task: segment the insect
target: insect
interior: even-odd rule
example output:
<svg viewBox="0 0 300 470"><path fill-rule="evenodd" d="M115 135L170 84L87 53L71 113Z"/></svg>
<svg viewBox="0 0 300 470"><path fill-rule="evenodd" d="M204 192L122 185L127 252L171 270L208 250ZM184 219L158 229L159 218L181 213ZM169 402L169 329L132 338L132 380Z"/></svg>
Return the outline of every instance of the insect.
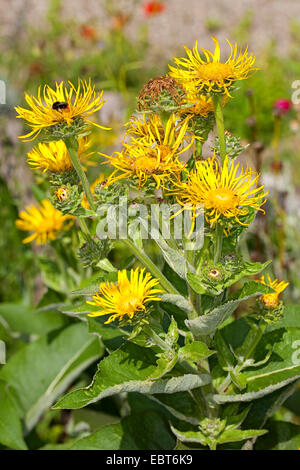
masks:
<svg viewBox="0 0 300 470"><path fill-rule="evenodd" d="M52 109L55 110L59 111L63 109L67 109L69 105L68 104L67 102L61 102L57 101L52 104Z"/></svg>

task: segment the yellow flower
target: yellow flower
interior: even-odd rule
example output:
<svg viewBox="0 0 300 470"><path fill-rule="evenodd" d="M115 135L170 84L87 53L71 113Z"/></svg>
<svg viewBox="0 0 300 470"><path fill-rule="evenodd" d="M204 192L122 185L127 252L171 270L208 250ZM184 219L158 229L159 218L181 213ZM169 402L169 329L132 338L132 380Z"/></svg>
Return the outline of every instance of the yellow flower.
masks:
<svg viewBox="0 0 300 470"><path fill-rule="evenodd" d="M32 231L33 233L22 241L24 243L28 243L35 240L37 244L44 244L49 240L55 240L59 232L73 224L74 217L68 215L64 215L58 210L54 208L48 200L43 200L38 207L33 206L26 206L26 210L19 213L19 219L15 221L18 229L25 231ZM65 220L71 220L66 226L65 224Z"/></svg>
<svg viewBox="0 0 300 470"><path fill-rule="evenodd" d="M141 144L130 145L124 144L125 149L121 152L117 152L110 157L107 157L115 170L108 179L108 186L121 179L136 177L138 178L138 186L141 187L145 185L149 178L151 178L155 181L157 189L161 186L164 180L172 175L177 174L184 168L184 165L175 158L171 150L168 146L158 145L153 148Z"/></svg>
<svg viewBox="0 0 300 470"><path fill-rule="evenodd" d="M93 193L94 195L96 186L104 181L104 175L105 174L101 173L99 175L91 185L90 188L92 195ZM90 209L90 206L85 194L84 195L81 204L85 209Z"/></svg>
<svg viewBox="0 0 300 470"><path fill-rule="evenodd" d="M27 163L34 169L42 169L44 172L49 171L57 173L61 173L73 169L73 164L70 158L69 153L63 140L55 141L47 143L40 143L27 154ZM90 161L89 158L94 152L87 152L91 144L90 140L86 138L80 138L78 141L78 154L82 164L88 164L93 166L94 162Z"/></svg>
<svg viewBox="0 0 300 470"><path fill-rule="evenodd" d="M88 315L94 317L112 314L104 324L113 322L117 318L121 321L125 315L132 319L137 312L141 312L146 310L145 304L151 301L158 301L161 299L156 295L164 291L156 287L159 283L158 279L152 277L150 273L144 274L145 269L136 268L130 271L130 278L128 278L126 270L118 271L118 279L117 283L107 282L100 283L100 293L93 296L93 301L87 301L88 304L98 306L103 309L99 312L93 312Z"/></svg>
<svg viewBox="0 0 300 470"><path fill-rule="evenodd" d="M265 281L265 276L261 276L260 280L258 281L265 285L270 287L276 291L276 293L270 294L265 294L260 297L260 299L264 306L269 309L273 309L277 307L279 304L279 296L286 288L289 284L288 282L280 281L276 279L272 281L269 275L268 275L266 280Z"/></svg>
<svg viewBox="0 0 300 470"><path fill-rule="evenodd" d="M182 104L193 103L193 105L187 108L182 108L179 112L182 114L187 114L195 116L199 116L207 118L209 114L214 112L214 107L213 103L212 98L205 95L199 94L201 95L193 94L187 94L187 95Z"/></svg>
<svg viewBox="0 0 300 470"><path fill-rule="evenodd" d="M159 115L155 114L150 115L149 120L144 113L140 119L135 116L131 117L130 121L125 124L127 128L124 138L129 135L137 139L141 143L150 144L158 140L159 142L163 139L165 134L161 119Z"/></svg>
<svg viewBox="0 0 300 470"><path fill-rule="evenodd" d="M240 164L232 162L229 166L228 156L226 156L222 168L218 159L214 157L196 163L196 168L187 173L187 178L182 181L173 181L177 189L172 193L177 195L177 199L179 203L192 211L193 223L198 214L205 210L205 217L208 222L212 224L216 223L221 216L227 219L234 218L240 225L246 225L238 218L247 214L250 207L261 211L261 206L267 201L263 199L268 193L262 193L264 186L257 187L258 183L259 175L247 167L245 171L242 166L238 174Z"/></svg>
<svg viewBox="0 0 300 470"><path fill-rule="evenodd" d="M124 178L137 177L139 187L143 186L148 180L148 178L153 178L158 188L162 185L163 180L182 171L184 164L178 160L179 155L183 153L193 145L194 141L194 136L188 132L188 119L184 120L180 124L176 124L176 115L171 115L164 130L160 121L153 117L149 122L143 119L141 126L140 138L133 138L133 142L130 144L125 143L122 151L106 157L115 170L108 179L108 185L116 181ZM133 131L137 133L140 128L134 123Z"/></svg>
<svg viewBox="0 0 300 470"><path fill-rule="evenodd" d="M95 87L90 84L92 82L79 79L77 89L70 81L68 86L64 86L64 82L56 83L55 90L48 85L44 85L43 92L39 86L38 97L25 93L25 100L31 109L26 109L19 106L15 108L18 114L17 118L21 118L25 120L28 126L32 127L32 131L25 135L19 137L27 141L32 140L38 136L42 129L63 123L71 125L75 119L80 118L100 128L107 129L87 119L87 117L99 110L104 105L103 94L103 90L100 94L95 91Z"/></svg>
<svg viewBox="0 0 300 470"><path fill-rule="evenodd" d="M252 54L248 55L248 45L244 51L238 51L237 44L232 44L227 40L231 48L231 52L226 62L221 62L220 53L220 47L217 39L213 37L215 48L214 53L206 49L201 48L203 55L201 58L198 50L196 41L194 48L191 50L185 47L188 58L173 58L177 67L168 66L171 69L170 76L187 88L191 84L197 88L198 92L202 90L206 92L220 92L230 96L229 89L236 81L246 79L251 71L258 70L253 67L256 57Z"/></svg>

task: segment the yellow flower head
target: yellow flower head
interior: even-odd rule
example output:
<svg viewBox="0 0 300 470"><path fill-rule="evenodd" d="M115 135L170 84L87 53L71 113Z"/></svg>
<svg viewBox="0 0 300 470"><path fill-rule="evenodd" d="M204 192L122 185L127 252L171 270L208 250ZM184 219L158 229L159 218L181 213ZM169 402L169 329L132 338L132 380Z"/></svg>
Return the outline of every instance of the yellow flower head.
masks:
<svg viewBox="0 0 300 470"><path fill-rule="evenodd" d="M240 165L233 162L229 165L228 157L227 155L222 166L217 158L213 157L196 163L196 168L187 173L187 178L182 181L175 181L174 183L177 188L173 193L177 195L177 200L182 206L186 206L192 210L193 221L201 213L204 207L205 213L205 218L209 223L214 224L221 216L227 219L235 219L239 224L244 225L239 218L239 217L247 214L250 207L261 211L261 206L267 201L263 199L268 193L262 193L264 186L257 187L258 183L259 175L247 167L244 171L243 166L238 173Z"/></svg>
<svg viewBox="0 0 300 470"><path fill-rule="evenodd" d="M153 114L147 119L144 113L141 118L135 116L131 117L130 121L125 124L127 128L124 138L128 135L136 139L141 143L150 144L156 141L161 142L164 138L165 133L164 128L162 124L160 116L156 114Z"/></svg>
<svg viewBox="0 0 300 470"><path fill-rule="evenodd" d="M104 182L104 175L105 174L101 173L99 175L91 185L90 188L92 195L93 193L94 195L96 186L101 183ZM85 209L90 209L90 207L89 203L85 194L84 195L81 204Z"/></svg>
<svg viewBox="0 0 300 470"><path fill-rule="evenodd" d="M169 66L171 71L169 75L187 88L191 84L197 88L198 92L202 90L206 92L220 92L230 96L229 89L236 81L246 79L251 71L257 70L253 66L256 57L252 54L248 55L248 47L243 51L238 51L237 44L232 44L227 40L231 50L229 57L225 62L221 62L220 51L220 47L217 39L213 37L215 48L214 53L206 49L200 48L203 54L202 58L199 53L196 40L195 47L191 50L185 47L188 58L173 58L177 67Z"/></svg>
<svg viewBox="0 0 300 470"><path fill-rule="evenodd" d="M196 116L200 116L206 118L210 115L209 114L214 112L214 107L212 98L202 94L198 95L196 94L188 93L186 97L183 102L183 104L189 103L193 103L191 107L186 108L182 108L179 112L182 114L186 114Z"/></svg>
<svg viewBox="0 0 300 470"><path fill-rule="evenodd" d="M149 178L154 180L158 189L161 186L164 180L175 174L178 174L185 166L175 158L168 146L158 145L153 148L145 145L131 145L125 144L123 152L117 152L107 159L115 169L108 179L108 186L120 179L138 177L138 186L141 187L145 185Z"/></svg>
<svg viewBox="0 0 300 470"><path fill-rule="evenodd" d="M61 173L73 169L73 164L70 158L69 153L63 140L55 141L47 143L40 143L27 154L27 163L34 169L42 169L44 172L49 171L57 173ZM94 165L94 162L90 161L89 158L94 152L87 152L91 144L90 140L85 137L78 139L78 154L82 164Z"/></svg>
<svg viewBox="0 0 300 470"><path fill-rule="evenodd" d="M137 312L141 312L146 310L145 304L151 301L158 301L161 299L156 295L164 291L156 287L159 283L158 279L152 277L150 273L144 274L145 269L136 268L130 271L130 277L128 278L126 270L118 271L118 279L117 283L107 282L100 283L100 293L93 296L93 301L87 301L88 304L98 306L103 309L99 312L90 313L89 315L94 317L112 314L104 324L113 322L117 318L121 321L125 315L132 319Z"/></svg>
<svg viewBox="0 0 300 470"><path fill-rule="evenodd" d="M95 87L90 84L92 82L79 79L77 88L70 82L66 87L62 81L60 84L56 83L55 90L48 85L45 85L42 91L40 86L37 97L25 93L25 100L31 109L26 109L19 106L15 108L18 114L16 118L21 118L25 120L28 126L32 127L32 131L25 135L19 137L27 141L32 140L38 136L42 129L50 127L58 124L65 123L69 126L75 119L80 118L103 129L105 128L87 119L92 114L99 110L104 105L103 92L99 93L95 92Z"/></svg>
<svg viewBox="0 0 300 470"><path fill-rule="evenodd" d="M48 200L43 200L38 207L33 206L26 206L26 210L19 213L19 219L16 220L16 225L20 230L33 232L32 234L23 240L23 243L28 243L35 240L37 244L44 244L49 240L55 240L58 233L72 225L74 217L68 215L64 215L58 210L54 208ZM65 224L66 220L71 220L66 226Z"/></svg>
<svg viewBox="0 0 300 470"><path fill-rule="evenodd" d="M140 128L140 138L133 138L132 144L124 144L123 152L117 152L111 156L106 157L115 170L109 178L108 184L111 184L119 179L137 177L139 188L147 182L149 178L153 178L158 189L164 180L172 175L180 173L185 165L178 160L179 155L189 149L193 144L194 140L194 136L188 133L188 119L182 121L178 126L175 115L171 115L164 130L160 121L153 117L147 122L144 117L140 127L134 122L132 130L136 136Z"/></svg>
<svg viewBox="0 0 300 470"><path fill-rule="evenodd" d="M265 294L260 297L260 299L263 305L268 309L273 309L279 306L279 296L286 288L289 284L288 282L280 281L276 279L272 281L269 275L267 276L267 280L265 280L265 276L264 275L260 278L259 282L274 289L276 292L272 294Z"/></svg>

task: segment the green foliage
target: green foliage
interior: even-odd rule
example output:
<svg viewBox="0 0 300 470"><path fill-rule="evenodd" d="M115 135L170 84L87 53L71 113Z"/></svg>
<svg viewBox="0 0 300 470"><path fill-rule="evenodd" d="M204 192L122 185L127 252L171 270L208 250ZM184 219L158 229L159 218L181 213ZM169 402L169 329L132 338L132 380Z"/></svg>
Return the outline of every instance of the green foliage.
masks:
<svg viewBox="0 0 300 470"><path fill-rule="evenodd" d="M71 450L162 450L169 450L174 448L175 440L171 432L165 419L156 412L149 411L138 414L134 414L121 420L120 424L114 424L103 427L97 432L79 440L71 447Z"/></svg>
<svg viewBox="0 0 300 470"><path fill-rule="evenodd" d="M250 207L239 219L221 216L216 225L203 222L204 245L198 251L185 236L181 241L164 238L161 228L153 240L145 242L137 237L134 242L122 246L123 241L103 241L96 237L98 219L95 212L81 207L84 186L75 170L61 174L41 173L31 188L36 201L40 201L52 194L52 203L65 214L75 215L73 228L45 246L31 249L23 244L15 225L17 213L13 195L5 182L0 180L2 252L0 295L0 444L3 448L22 449L114 450L249 449L296 450L300 445L299 419L300 339L300 305L284 305L281 299L277 310L262 308L260 296L276 294L273 289L255 280L262 271L271 270L270 261L265 261L264 247L276 255L273 271L289 271L282 248L292 257L285 221L285 214L281 215L282 232L269 223L269 234L262 223L253 224L247 240L247 226L254 221L257 211ZM157 72L147 61L148 42L143 34L134 43L126 34L125 29L109 27L85 36L83 25L61 19L62 2L55 0L50 2L46 28L32 27L26 32L22 44L17 38L9 52L1 43L0 70L15 95L36 90L39 84L52 83L61 77L76 83L78 77L93 77L98 88L119 93L129 113L137 107L135 97L142 84ZM218 135L210 148L219 154L225 137L229 158L234 161L247 146L243 142L261 142L260 148L274 140L274 100L290 95L290 83L300 72L299 61L277 57L271 47L257 61L265 66L247 81L240 81L224 107L225 125L235 134ZM127 313L122 320L107 324L100 307L87 304L102 282L117 283L119 269L128 269L141 265L158 278L163 289L160 302L145 303L145 309L129 321ZM134 203L153 204L161 197L153 180L140 192L135 185L137 178L107 186L102 184L94 188L93 198L97 207L115 203L125 194ZM57 124L39 136L45 141L88 134L83 120L79 118L70 123ZM209 117L192 116L188 132L206 141L216 122L212 112ZM252 27L253 15L248 11L233 32L234 39L245 41ZM154 111L163 113L175 110L171 97L163 91ZM188 169L194 168L196 159L202 160L202 141L197 141L195 158L188 161ZM95 133L95 150L103 155L105 138ZM205 19L206 28L212 32L221 27L217 19ZM68 197L60 202L55 194L59 186L66 186ZM281 120L281 133L289 136L288 118ZM4 145L24 156L24 147L13 148L9 141ZM280 252L279 261L270 241L275 240ZM107 2L109 16L117 13L111 3ZM129 221L129 232L139 220L132 217ZM161 187L163 202L168 197L175 203L175 196L166 195ZM291 32L297 43L297 25L293 24ZM278 214L268 204L267 211L275 218ZM21 56L21 73L14 72ZM181 120L186 117L182 106ZM131 307L132 298L126 300Z"/></svg>

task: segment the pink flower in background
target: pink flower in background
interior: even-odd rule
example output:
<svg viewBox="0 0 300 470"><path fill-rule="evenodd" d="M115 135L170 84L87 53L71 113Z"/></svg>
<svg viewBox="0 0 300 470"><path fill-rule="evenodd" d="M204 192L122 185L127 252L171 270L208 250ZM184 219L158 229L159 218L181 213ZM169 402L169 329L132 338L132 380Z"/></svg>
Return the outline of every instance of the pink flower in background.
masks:
<svg viewBox="0 0 300 470"><path fill-rule="evenodd" d="M156 1L152 1L148 2L143 5L143 9L146 16L150 16L156 14L162 13L165 9L166 7L162 2Z"/></svg>
<svg viewBox="0 0 300 470"><path fill-rule="evenodd" d="M292 106L292 105L291 101L285 98L278 98L274 103L274 110L275 114L279 115L283 115L287 114L290 110Z"/></svg>

